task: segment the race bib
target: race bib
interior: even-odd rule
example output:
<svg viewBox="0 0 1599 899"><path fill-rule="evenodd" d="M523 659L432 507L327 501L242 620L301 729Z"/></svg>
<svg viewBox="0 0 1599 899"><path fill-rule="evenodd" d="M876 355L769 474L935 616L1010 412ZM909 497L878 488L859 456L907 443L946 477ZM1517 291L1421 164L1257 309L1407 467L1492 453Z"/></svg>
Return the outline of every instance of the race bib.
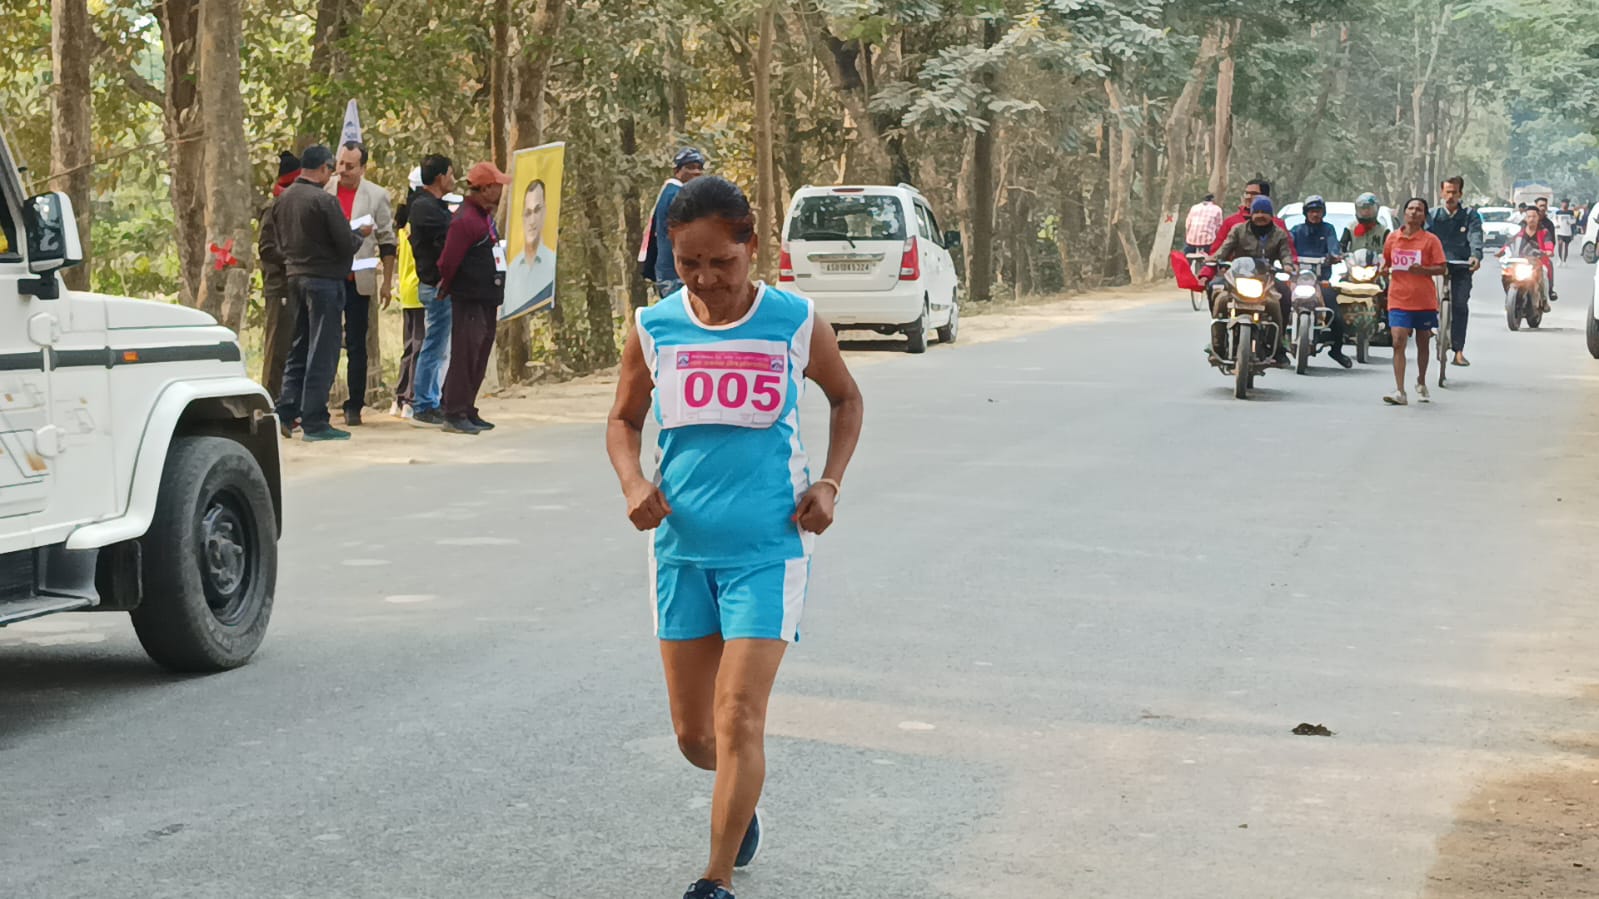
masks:
<svg viewBox="0 0 1599 899"><path fill-rule="evenodd" d="M657 388L663 429L706 424L719 424L758 429L771 427L779 420L789 395L789 357L787 345L781 341L740 340L660 348Z"/></svg>
<svg viewBox="0 0 1599 899"><path fill-rule="evenodd" d="M508 270L505 247L497 243L493 245L492 251L495 264L495 268L497 272L504 273Z"/></svg>
<svg viewBox="0 0 1599 899"><path fill-rule="evenodd" d="M1393 268L1398 271L1407 271L1422 264L1422 254L1421 250L1396 249L1392 251Z"/></svg>

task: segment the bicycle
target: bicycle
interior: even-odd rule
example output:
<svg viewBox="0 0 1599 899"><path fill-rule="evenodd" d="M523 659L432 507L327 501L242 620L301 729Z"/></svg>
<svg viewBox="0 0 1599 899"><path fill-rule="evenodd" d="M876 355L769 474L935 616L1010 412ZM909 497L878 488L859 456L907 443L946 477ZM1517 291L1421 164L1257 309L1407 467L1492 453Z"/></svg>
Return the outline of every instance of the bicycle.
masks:
<svg viewBox="0 0 1599 899"><path fill-rule="evenodd" d="M1206 253L1189 253L1185 256L1189 262L1189 266L1196 279L1204 266L1204 262L1208 258ZM1205 290L1197 291L1189 290L1193 311L1209 310L1209 304L1205 300Z"/></svg>

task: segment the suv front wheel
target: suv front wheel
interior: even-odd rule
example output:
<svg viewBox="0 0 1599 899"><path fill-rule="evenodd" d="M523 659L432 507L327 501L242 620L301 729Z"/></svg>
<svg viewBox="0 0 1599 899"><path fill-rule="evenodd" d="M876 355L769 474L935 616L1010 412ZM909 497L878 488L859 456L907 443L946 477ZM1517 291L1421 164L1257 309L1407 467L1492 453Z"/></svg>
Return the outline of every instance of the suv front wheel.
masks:
<svg viewBox="0 0 1599 899"><path fill-rule="evenodd" d="M241 445L224 437L178 437L168 453L153 523L141 541L144 578L143 601L130 615L138 638L151 658L166 668L183 672L212 672L234 668L248 661L263 640L272 608L277 564L277 534L270 489L255 458Z"/></svg>

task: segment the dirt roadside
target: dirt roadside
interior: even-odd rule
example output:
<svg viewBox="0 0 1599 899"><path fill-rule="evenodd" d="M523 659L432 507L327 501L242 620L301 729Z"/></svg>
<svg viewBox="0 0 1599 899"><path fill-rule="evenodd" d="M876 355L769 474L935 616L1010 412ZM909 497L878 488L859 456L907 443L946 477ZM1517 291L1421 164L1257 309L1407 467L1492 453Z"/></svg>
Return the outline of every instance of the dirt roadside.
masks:
<svg viewBox="0 0 1599 899"><path fill-rule="evenodd" d="M457 462L499 463L529 460L526 449L513 448L495 437L550 424L604 422L614 394L617 373L612 369L566 382L509 388L480 401L482 415L497 424L497 431L474 439L447 435L431 429L417 428L387 415L385 409L368 409L352 440L345 443L307 444L299 440L283 441L283 466L288 478L316 476L359 467ZM1043 298L1026 302L997 303L981 309L964 308L959 345L952 347L931 346L929 353L958 352L960 346L1007 340L1059 326L1092 321L1104 315L1159 302L1187 303L1187 296L1164 282L1150 286ZM893 339L856 340L846 331L844 350L853 368L890 363L906 356ZM471 455L462 455L459 440L474 440Z"/></svg>

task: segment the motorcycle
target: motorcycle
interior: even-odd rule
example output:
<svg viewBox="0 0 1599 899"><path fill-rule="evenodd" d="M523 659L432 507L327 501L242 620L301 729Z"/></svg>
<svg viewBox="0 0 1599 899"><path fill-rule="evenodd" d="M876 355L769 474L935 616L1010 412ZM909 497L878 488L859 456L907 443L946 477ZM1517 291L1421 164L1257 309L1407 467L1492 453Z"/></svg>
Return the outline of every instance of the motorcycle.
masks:
<svg viewBox="0 0 1599 899"><path fill-rule="evenodd" d="M1267 304L1277 302L1273 273L1267 261L1242 258L1225 265L1226 271L1219 287L1226 299L1226 315L1213 319L1210 363L1235 379L1234 392L1237 399L1246 399L1256 377L1271 367L1279 337L1277 325L1266 316ZM1225 344L1217 347L1216 340L1218 327L1225 336Z"/></svg>
<svg viewBox="0 0 1599 899"><path fill-rule="evenodd" d="M1289 343L1293 350L1296 374L1305 374L1308 369L1308 361L1325 346L1332 346L1334 342L1330 326L1332 311L1326 308L1322 300L1320 273L1326 259L1318 257L1300 257L1291 293L1291 316L1289 322Z"/></svg>
<svg viewBox="0 0 1599 899"><path fill-rule="evenodd" d="M1542 262L1544 255L1540 250L1529 248L1524 256L1508 257L1501 262L1501 280L1506 293L1505 300L1505 310L1508 327L1512 331L1518 331L1523 320L1533 329L1539 328L1547 302L1548 290Z"/></svg>
<svg viewBox="0 0 1599 899"><path fill-rule="evenodd" d="M1333 286L1338 292L1337 302L1355 346L1357 363L1369 363L1369 350L1372 345L1388 337L1386 301L1386 288L1378 277L1382 261L1373 250L1364 248L1354 252L1347 260L1343 278L1333 282Z"/></svg>

